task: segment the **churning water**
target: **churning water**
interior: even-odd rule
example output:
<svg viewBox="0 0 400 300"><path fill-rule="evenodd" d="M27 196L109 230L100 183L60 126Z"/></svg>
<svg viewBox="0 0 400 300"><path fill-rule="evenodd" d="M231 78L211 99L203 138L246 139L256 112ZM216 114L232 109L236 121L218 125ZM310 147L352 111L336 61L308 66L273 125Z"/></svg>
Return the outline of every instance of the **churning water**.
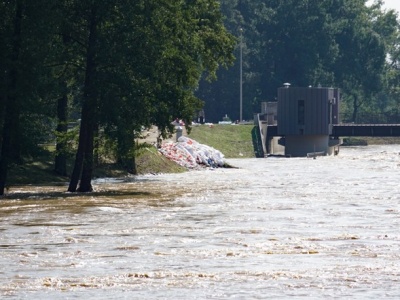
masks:
<svg viewBox="0 0 400 300"><path fill-rule="evenodd" d="M400 145L342 148L339 156L311 158L278 158L227 160L237 169L223 169L196 171L181 174L145 176L125 181L101 180L95 182L96 192L89 195L78 196L65 193L66 187L24 187L12 190L8 196L0 201L0 298L5 299L258 299L283 298L357 298L361 299L400 298L400 187Z"/></svg>

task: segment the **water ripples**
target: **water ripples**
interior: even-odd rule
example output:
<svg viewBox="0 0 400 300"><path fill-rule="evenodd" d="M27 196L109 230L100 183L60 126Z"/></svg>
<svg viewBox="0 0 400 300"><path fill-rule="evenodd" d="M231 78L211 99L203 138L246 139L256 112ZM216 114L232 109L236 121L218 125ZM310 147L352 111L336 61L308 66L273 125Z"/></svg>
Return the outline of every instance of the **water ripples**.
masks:
<svg viewBox="0 0 400 300"><path fill-rule="evenodd" d="M65 192L66 187L21 187L0 201L0 296L12 299L61 299L83 297L87 299L134 298L157 299L218 299L313 298L400 298L400 249L399 172L400 158L398 146L344 148L337 157L320 157L316 160L297 158L286 159L278 158L230 160L238 169L221 169L165 175L133 177L123 180L103 179L94 181L96 192L86 195L76 195Z"/></svg>

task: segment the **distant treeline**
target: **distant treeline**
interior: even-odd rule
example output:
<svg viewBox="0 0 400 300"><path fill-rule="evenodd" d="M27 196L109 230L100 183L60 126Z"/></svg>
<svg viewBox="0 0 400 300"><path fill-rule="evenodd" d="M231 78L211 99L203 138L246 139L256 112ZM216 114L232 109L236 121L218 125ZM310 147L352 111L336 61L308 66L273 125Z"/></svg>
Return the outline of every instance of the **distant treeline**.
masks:
<svg viewBox="0 0 400 300"><path fill-rule="evenodd" d="M346 115L346 121L363 121L363 116L379 113L384 114L399 111L400 87L400 46L399 21L396 11L383 9L380 1L376 1L371 7L365 4L373 1L357 0L287 0L283 1L271 0L220 0L221 6L227 29L238 38L234 54L237 58L233 67L226 70L222 69L218 71L218 80L210 84L206 81L202 81L196 95L205 101L205 110L206 120L217 122L226 114L233 120L239 119L240 107L240 41L242 41L243 95L243 119L252 119L254 113L260 112L262 101L276 101L277 89L287 82L294 86L306 87L311 86L335 87L341 89L342 97L341 112Z"/></svg>

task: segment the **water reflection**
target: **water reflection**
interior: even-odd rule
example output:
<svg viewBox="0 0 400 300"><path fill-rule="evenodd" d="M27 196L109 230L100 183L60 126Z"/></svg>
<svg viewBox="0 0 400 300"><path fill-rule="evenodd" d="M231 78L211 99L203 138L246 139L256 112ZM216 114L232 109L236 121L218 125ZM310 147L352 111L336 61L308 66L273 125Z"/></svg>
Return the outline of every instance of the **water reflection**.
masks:
<svg viewBox="0 0 400 300"><path fill-rule="evenodd" d="M277 298L379 298L400 296L399 280L400 236L397 231L400 224L399 201L400 158L398 145L341 149L340 156L311 159L284 159L278 158L231 160L231 164L240 168L198 171L182 174L146 176L121 181L101 180L95 181L95 192L87 195L66 194L66 187L20 187L0 202L0 294L11 299L61 299L82 297L90 299L131 298L158 299L254 299Z"/></svg>

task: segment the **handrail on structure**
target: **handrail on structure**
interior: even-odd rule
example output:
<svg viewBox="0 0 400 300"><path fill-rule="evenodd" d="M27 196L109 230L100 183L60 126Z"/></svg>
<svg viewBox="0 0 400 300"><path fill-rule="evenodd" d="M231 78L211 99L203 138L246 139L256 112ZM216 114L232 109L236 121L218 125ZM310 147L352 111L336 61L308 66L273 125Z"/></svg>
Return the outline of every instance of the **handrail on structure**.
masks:
<svg viewBox="0 0 400 300"><path fill-rule="evenodd" d="M266 144L267 138L268 124L264 122L264 121L260 119L260 114L257 114L257 119L259 131L261 139L262 145L263 155L267 154L267 148Z"/></svg>

